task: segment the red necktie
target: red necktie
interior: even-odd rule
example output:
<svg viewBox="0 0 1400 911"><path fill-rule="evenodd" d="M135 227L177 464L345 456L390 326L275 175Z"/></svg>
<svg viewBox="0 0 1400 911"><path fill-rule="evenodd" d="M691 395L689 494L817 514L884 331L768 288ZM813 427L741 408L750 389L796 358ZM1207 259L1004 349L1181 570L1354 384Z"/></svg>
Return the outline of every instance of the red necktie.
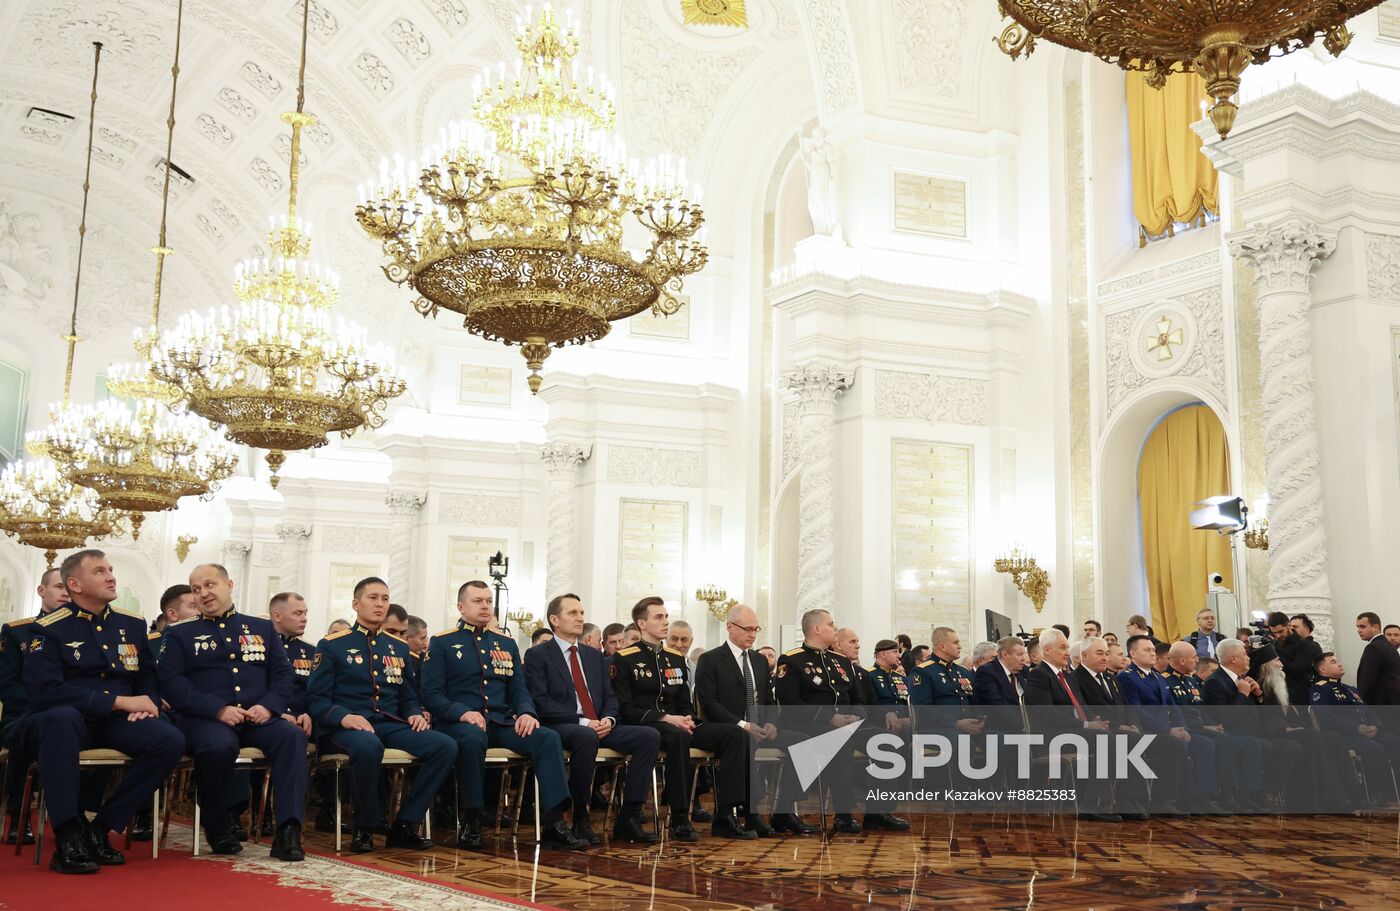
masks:
<svg viewBox="0 0 1400 911"><path fill-rule="evenodd" d="M1058 672L1057 676L1076 710L1077 715L1081 722L1087 723L1088 719L1080 704L1069 686L1066 678L1063 672Z"/></svg>
<svg viewBox="0 0 1400 911"><path fill-rule="evenodd" d="M577 645L571 645L569 649L571 669L574 684L584 717L589 720L598 720L596 710L590 696L583 674L577 652Z"/></svg>

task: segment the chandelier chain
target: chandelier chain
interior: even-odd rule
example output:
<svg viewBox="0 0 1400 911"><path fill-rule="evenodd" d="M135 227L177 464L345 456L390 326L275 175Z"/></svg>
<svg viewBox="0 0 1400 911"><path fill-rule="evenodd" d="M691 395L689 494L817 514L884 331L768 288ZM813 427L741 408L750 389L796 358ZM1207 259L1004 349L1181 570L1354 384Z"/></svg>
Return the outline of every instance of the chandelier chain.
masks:
<svg viewBox="0 0 1400 911"><path fill-rule="evenodd" d="M79 228L79 238L76 262L74 290L69 332L66 337L67 349L63 404L67 405L71 399L71 385L76 343L80 340L77 331L77 319L86 231L86 221L90 192L90 182L95 130L95 115L98 96L98 81L102 48L102 42L93 42L94 50L93 74L90 101L89 123L85 170L82 186L83 196Z"/></svg>
<svg viewBox="0 0 1400 911"><path fill-rule="evenodd" d="M169 110L167 120L167 141L162 192L162 204L158 243L152 250L156 257L156 269L153 294L152 331L158 327L160 311L164 261L166 257L174 252L167 244L167 222L173 151L173 139L176 122L176 105L183 17L183 0L178 0L174 55L171 70L172 77Z"/></svg>

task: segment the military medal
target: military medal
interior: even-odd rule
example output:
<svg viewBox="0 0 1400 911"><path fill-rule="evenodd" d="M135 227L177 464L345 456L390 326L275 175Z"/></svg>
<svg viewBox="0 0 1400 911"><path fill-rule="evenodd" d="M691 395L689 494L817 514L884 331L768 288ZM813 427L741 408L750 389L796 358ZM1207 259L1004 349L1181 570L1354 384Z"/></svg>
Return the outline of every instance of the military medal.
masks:
<svg viewBox="0 0 1400 911"><path fill-rule="evenodd" d="M73 649L73 660L77 661L81 660L79 648L84 644L84 641L74 641L76 642L65 643L65 646Z"/></svg>
<svg viewBox="0 0 1400 911"><path fill-rule="evenodd" d="M823 680L820 674L813 676L813 682L818 685L822 684Z"/></svg>

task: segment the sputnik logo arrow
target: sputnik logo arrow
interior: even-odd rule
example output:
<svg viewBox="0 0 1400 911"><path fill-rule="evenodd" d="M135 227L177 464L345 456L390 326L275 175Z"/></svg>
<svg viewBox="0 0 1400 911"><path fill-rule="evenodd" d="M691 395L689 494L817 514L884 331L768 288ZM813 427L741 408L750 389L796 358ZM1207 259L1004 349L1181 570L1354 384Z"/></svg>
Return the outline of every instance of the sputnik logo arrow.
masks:
<svg viewBox="0 0 1400 911"><path fill-rule="evenodd" d="M861 724L861 720L857 720L830 731L810 738L793 745L789 748L790 756L802 790L806 791L857 732Z"/></svg>

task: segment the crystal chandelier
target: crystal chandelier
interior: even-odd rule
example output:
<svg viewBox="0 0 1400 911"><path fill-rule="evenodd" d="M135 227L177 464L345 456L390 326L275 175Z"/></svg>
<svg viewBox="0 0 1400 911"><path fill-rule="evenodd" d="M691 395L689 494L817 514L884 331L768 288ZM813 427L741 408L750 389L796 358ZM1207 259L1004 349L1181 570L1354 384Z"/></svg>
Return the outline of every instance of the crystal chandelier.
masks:
<svg viewBox="0 0 1400 911"><path fill-rule="evenodd" d="M587 67L581 72L571 14L563 24L548 3L536 20L519 24L514 76L508 76L504 62L474 82L473 120L448 125L422 154L422 164L382 163L377 184L361 188L356 215L364 231L382 244L388 279L417 291L416 311L430 317L443 308L463 315L465 329L484 338L522 347L532 392L539 390L540 369L551 348L594 341L608 335L610 323L648 310L668 317L680 309L681 277L704 268L708 255L699 232L704 220L697 192L686 188L685 163L664 155L643 165L627 158L622 140L614 133L615 111L609 82ZM646 252L635 257L623 240L626 226Z"/></svg>
<svg viewBox="0 0 1400 911"><path fill-rule="evenodd" d="M75 485L63 477L54 463L46 458L32 458L8 465L0 475L0 529L21 543L44 551L48 567L54 565L58 551L82 547L91 539L104 537L118 530L118 518L100 504L94 492ZM88 155L83 190L73 308L67 341L67 360L64 391L64 406L70 401L74 350L78 339L76 325L91 169L93 127L102 44L95 42L93 81L90 106Z"/></svg>
<svg viewBox="0 0 1400 911"><path fill-rule="evenodd" d="M304 4L296 110L281 117L291 127L289 204L286 216L270 224L268 240L273 256L244 262L235 271L234 292L240 303L203 314L186 313L170 331L144 333L137 345L148 357L155 380L181 389L181 407L223 428L229 440L265 450L273 488L277 487L286 452L322 447L332 432L348 436L361 427L381 427L387 402L404 392L406 384L386 347L368 344L366 330L331 314L338 297L338 276L310 260L311 228L296 215L302 129L315 123L315 117L304 112L307 21L308 4Z"/></svg>
<svg viewBox="0 0 1400 911"><path fill-rule="evenodd" d="M118 388L128 392L155 392L153 396L137 395L130 404L113 397L91 406L69 406L55 411L51 426L30 436L30 448L51 458L69 481L96 492L101 507L129 514L133 539L138 538L145 513L173 510L184 496L209 496L235 469L238 455L207 424L193 415L171 413L166 406L171 398L162 388L142 389L141 382L151 384L150 372L135 366L117 371L127 382ZM152 329L158 324L164 259L172 251L166 244L170 174L183 2L177 4L177 23L165 165L166 169L159 240L153 251L157 256Z"/></svg>
<svg viewBox="0 0 1400 911"><path fill-rule="evenodd" d="M1088 53L1124 68L1148 72L1150 84L1160 88L1172 72L1196 71L1205 81L1207 92L1215 100L1209 117L1223 139L1230 133L1238 108L1230 99L1238 90L1243 69L1311 45L1321 35L1327 51L1337 56L1349 45L1352 35L1345 25L1349 19L1380 4L1383 0L1296 0L1286 3L1270 0L1176 0L1167 4L1157 0L999 0L1000 14L1013 20L995 41L1013 59L1033 51L1037 38Z"/></svg>

